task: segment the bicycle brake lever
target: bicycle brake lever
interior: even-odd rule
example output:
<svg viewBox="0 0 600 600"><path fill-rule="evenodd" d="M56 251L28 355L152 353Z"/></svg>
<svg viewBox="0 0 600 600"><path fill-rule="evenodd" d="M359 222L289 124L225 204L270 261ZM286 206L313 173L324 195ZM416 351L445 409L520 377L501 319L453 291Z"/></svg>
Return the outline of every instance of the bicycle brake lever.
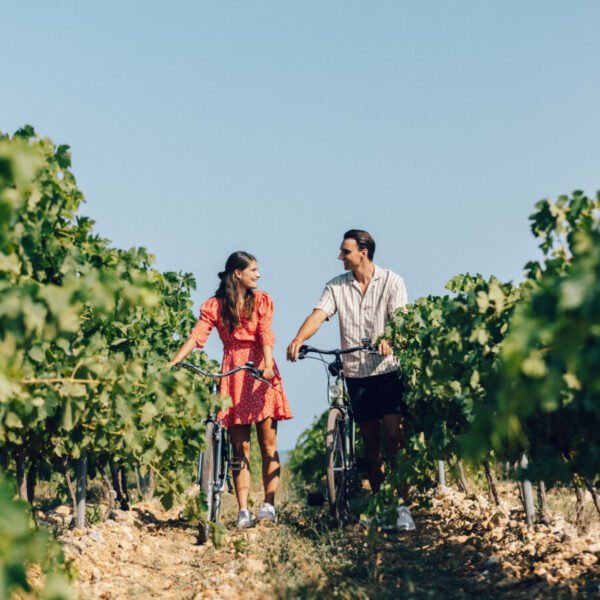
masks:
<svg viewBox="0 0 600 600"><path fill-rule="evenodd" d="M264 369L259 369L255 368L253 362L250 361L245 363L246 366L249 367L249 371L255 379L264 383L271 387L273 387L271 383L266 379L262 376L264 372Z"/></svg>
<svg viewBox="0 0 600 600"><path fill-rule="evenodd" d="M266 379L261 376L258 376L254 375L257 380L267 385L272 388L273 386L270 382L270 381Z"/></svg>

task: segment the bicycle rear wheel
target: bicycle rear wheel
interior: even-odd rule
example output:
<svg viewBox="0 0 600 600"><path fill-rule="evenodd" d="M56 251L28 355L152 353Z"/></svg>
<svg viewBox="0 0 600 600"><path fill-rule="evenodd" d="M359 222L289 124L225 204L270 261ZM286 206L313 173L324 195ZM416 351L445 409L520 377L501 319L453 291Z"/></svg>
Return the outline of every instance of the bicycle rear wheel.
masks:
<svg viewBox="0 0 600 600"><path fill-rule="evenodd" d="M199 479L200 491L203 495L206 501L206 510L201 513L199 528L199 544L205 544L210 538L210 522L215 520L215 495L214 491L215 485L215 456L216 452L215 425L211 420L206 424L205 437L205 448L200 456L199 463Z"/></svg>
<svg viewBox="0 0 600 600"><path fill-rule="evenodd" d="M347 521L349 509L348 491L349 487L349 474L347 468L344 446L345 432L345 420L342 411L338 408L332 408L329 412L327 424L326 441L326 458L327 468L326 473L330 514L336 523L340 525Z"/></svg>

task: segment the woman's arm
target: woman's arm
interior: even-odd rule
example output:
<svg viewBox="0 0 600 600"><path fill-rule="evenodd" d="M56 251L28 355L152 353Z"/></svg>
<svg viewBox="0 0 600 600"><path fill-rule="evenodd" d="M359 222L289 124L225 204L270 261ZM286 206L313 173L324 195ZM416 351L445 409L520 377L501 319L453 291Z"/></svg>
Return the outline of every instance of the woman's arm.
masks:
<svg viewBox="0 0 600 600"><path fill-rule="evenodd" d="M179 349L175 356L170 362L170 366L173 366L178 363L184 361L187 356L196 348L197 344L193 338L189 338Z"/></svg>
<svg viewBox="0 0 600 600"><path fill-rule="evenodd" d="M274 370L274 365L273 354L271 345L263 345L264 365L264 370L263 377L268 380L273 379L275 375Z"/></svg>
<svg viewBox="0 0 600 600"><path fill-rule="evenodd" d="M274 306L270 297L267 293L262 293L257 308L259 322L258 323L258 342L262 345L264 360L264 371L263 375L265 379L272 379L275 375L274 371L273 348L275 341L275 337L272 328L272 322Z"/></svg>
<svg viewBox="0 0 600 600"><path fill-rule="evenodd" d="M203 348L211 331L216 324L218 317L218 303L214 297L202 304L199 318L194 327L187 341L183 343L179 350L169 364L173 366L177 363L182 361L196 348Z"/></svg>

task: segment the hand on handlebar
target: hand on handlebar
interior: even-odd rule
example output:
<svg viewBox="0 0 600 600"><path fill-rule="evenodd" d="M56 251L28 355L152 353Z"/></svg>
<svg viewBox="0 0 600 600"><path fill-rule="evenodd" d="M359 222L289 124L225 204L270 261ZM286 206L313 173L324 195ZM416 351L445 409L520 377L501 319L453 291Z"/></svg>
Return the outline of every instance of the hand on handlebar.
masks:
<svg viewBox="0 0 600 600"><path fill-rule="evenodd" d="M384 339L382 339L379 343L377 347L377 352L378 350L379 354L385 357L390 356L392 353L392 349L388 341Z"/></svg>
<svg viewBox="0 0 600 600"><path fill-rule="evenodd" d="M262 373L262 378L263 378L269 381L273 379L275 377L275 373L273 369L265 368Z"/></svg>
<svg viewBox="0 0 600 600"><path fill-rule="evenodd" d="M295 362L298 358L298 353L300 348L302 344L298 339L294 338L290 343L287 348L287 361Z"/></svg>

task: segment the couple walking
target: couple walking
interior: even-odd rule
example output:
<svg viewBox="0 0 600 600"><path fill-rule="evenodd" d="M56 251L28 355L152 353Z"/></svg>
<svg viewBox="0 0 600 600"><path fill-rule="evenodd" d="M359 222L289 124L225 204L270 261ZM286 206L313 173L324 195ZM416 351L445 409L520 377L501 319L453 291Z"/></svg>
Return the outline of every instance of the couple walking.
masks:
<svg viewBox="0 0 600 600"><path fill-rule="evenodd" d="M257 520L276 521L275 496L279 485L280 465L277 450L277 423L292 417L278 369L273 357L274 335L272 331L273 304L269 295L257 289L260 276L256 259L246 252L234 252L227 260L224 271L219 273L220 283L214 295L202 305L199 319L189 337L170 363L182 362L193 349L202 347L215 326L224 345L223 371L252 360L264 372L263 377L271 382L270 386L255 380L245 370L221 381L220 394L231 397L233 406L219 415L229 431L235 457L239 459L240 469L234 472L234 482L239 508L237 527L251 527L255 521L248 509L250 437L251 424L255 424L261 452L264 501L257 514ZM287 360L296 361L301 345L337 312L339 317L342 348L359 345L364 337L375 340L383 334L386 321L392 317L396 309L407 304L406 288L401 277L374 264L375 241L366 231L354 229L345 232L338 256L347 272L328 282L317 305L306 319L287 349ZM392 463L399 448L404 445L402 422L402 386L398 374L398 365L387 342L380 341L377 355L365 353L349 354L344 357L344 368L354 417L360 428L369 469L369 480L373 493L378 490L385 476L382 455L381 421Z"/></svg>

